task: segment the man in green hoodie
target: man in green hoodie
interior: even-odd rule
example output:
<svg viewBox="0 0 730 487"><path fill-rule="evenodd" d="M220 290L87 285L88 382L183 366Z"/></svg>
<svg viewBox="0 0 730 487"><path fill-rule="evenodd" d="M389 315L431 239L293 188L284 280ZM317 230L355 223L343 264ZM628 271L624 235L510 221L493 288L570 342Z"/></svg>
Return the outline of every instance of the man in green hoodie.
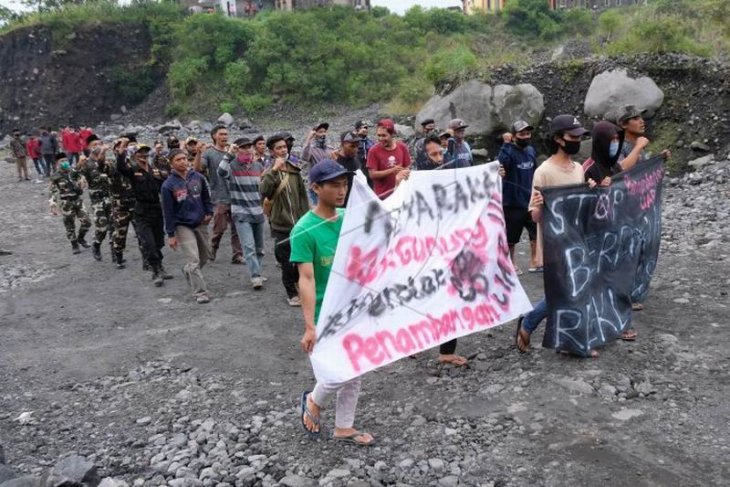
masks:
<svg viewBox="0 0 730 487"><path fill-rule="evenodd" d="M309 204L306 190L301 173L301 167L289 158L288 150L285 138L281 135L274 135L267 140L267 146L271 154L272 164L271 169L265 172L262 178L260 186L260 192L264 200L263 204L264 212L268 217L272 236L275 241L275 257L282 269L282 282L287 294L287 299L290 306L300 306L297 288L299 274L296 266L290 262L291 249L290 244L290 232L300 217L309 211Z"/></svg>

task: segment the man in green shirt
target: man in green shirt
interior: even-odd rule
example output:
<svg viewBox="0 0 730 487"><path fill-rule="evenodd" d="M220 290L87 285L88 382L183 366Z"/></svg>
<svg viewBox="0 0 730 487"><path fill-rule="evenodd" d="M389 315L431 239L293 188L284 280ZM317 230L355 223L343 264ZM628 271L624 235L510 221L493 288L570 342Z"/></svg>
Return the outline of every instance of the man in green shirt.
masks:
<svg viewBox="0 0 730 487"><path fill-rule="evenodd" d="M344 203L348 188L347 169L334 161L326 159L313 166L309 174L310 183L318 198L316 206L299 219L291 234L291 262L298 264L299 278L299 294L305 322L305 331L300 344L305 352L311 353L316 343L316 326L333 262L340 233L345 210L340 208ZM301 400L301 423L311 437L318 437L321 431L320 422L320 411L335 394L336 398L334 439L365 446L373 445L375 441L370 433L361 432L353 427L361 383L359 377L343 383L331 384L317 383L312 392L303 392Z"/></svg>

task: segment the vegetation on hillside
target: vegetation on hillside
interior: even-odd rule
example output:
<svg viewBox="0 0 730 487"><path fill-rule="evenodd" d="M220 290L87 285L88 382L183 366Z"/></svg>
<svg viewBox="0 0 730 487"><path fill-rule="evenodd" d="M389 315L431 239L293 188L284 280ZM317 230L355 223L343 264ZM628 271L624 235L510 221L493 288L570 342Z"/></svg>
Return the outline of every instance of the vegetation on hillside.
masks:
<svg viewBox="0 0 730 487"><path fill-rule="evenodd" d="M204 104L228 111L256 111L276 100L298 104L323 100L363 105L376 101L393 101L392 108L411 113L440 86L488 73L493 67L507 63L518 66L529 64L533 51L548 49L559 43L578 38L591 45L596 52L612 55L676 52L704 56L726 56L730 45L730 3L726 0L658 0L644 7L626 7L597 14L584 9L551 11L544 0L509 0L503 14L466 16L452 10L412 8L403 16L393 15L383 8L374 8L368 13L338 6L291 12L265 11L250 21L208 14L188 15L174 3L136 0L128 7L121 7L111 1L97 0L79 4L50 5L45 11L13 18L2 30L7 32L24 26L42 24L49 27L57 44L68 42L70 32L105 22L145 24L153 41L150 68L165 66L172 99L171 114L189 113ZM153 87L146 81L135 82L136 73L120 74L118 79L141 93Z"/></svg>

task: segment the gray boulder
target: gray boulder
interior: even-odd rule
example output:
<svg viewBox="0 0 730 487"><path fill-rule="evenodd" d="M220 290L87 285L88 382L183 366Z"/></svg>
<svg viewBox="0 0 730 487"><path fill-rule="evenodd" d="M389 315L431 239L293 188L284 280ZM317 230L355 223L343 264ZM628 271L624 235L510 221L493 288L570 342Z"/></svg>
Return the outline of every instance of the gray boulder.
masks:
<svg viewBox="0 0 730 487"><path fill-rule="evenodd" d="M647 110L651 116L662 104L665 96L662 91L650 77L631 78L625 69L617 69L601 73L594 77L589 88L584 101L584 113L592 117L605 117L624 105L634 105L640 110Z"/></svg>
<svg viewBox="0 0 730 487"><path fill-rule="evenodd" d="M516 119L523 119L533 125L538 124L544 112L544 102L543 95L533 85L527 84L491 86L477 80L472 80L461 85L445 96L436 95L430 99L416 117L417 124L426 119L433 118L439 128L446 129L451 119L461 118L468 124L467 135L489 135L498 130L507 130Z"/></svg>
<svg viewBox="0 0 730 487"><path fill-rule="evenodd" d="M43 487L44 483L42 479L29 475L19 477L0 483L0 487Z"/></svg>
<svg viewBox="0 0 730 487"><path fill-rule="evenodd" d="M222 124L228 126L232 125L234 123L234 119L232 115L231 114L226 112L227 113L224 113L219 117L217 121Z"/></svg>
<svg viewBox="0 0 730 487"><path fill-rule="evenodd" d="M715 158L714 154L709 154L709 155L695 159L689 162L688 165L696 169L701 169L706 166L715 163Z"/></svg>
<svg viewBox="0 0 730 487"><path fill-rule="evenodd" d="M415 135L415 130L411 127L406 125L396 124L395 123L395 128L396 132L400 137L405 138L409 138Z"/></svg>
<svg viewBox="0 0 730 487"><path fill-rule="evenodd" d="M0 485L9 480L17 478L17 474L10 468L6 465L0 464Z"/></svg>
<svg viewBox="0 0 730 487"><path fill-rule="evenodd" d="M67 486L97 487L101 480L94 464L83 457L78 455L73 455L62 459L55 465L51 472L49 480L49 486L57 487L62 485Z"/></svg>

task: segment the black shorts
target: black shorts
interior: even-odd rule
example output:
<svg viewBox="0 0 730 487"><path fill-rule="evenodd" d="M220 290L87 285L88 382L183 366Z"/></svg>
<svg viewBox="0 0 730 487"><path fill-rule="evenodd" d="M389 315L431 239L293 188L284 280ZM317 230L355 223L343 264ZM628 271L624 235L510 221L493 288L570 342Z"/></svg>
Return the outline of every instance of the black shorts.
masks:
<svg viewBox="0 0 730 487"><path fill-rule="evenodd" d="M507 241L510 246L519 243L523 229L527 229L528 234L530 241L535 241L537 233L536 226L532 219L528 210L524 208L514 207L503 207L506 226Z"/></svg>

